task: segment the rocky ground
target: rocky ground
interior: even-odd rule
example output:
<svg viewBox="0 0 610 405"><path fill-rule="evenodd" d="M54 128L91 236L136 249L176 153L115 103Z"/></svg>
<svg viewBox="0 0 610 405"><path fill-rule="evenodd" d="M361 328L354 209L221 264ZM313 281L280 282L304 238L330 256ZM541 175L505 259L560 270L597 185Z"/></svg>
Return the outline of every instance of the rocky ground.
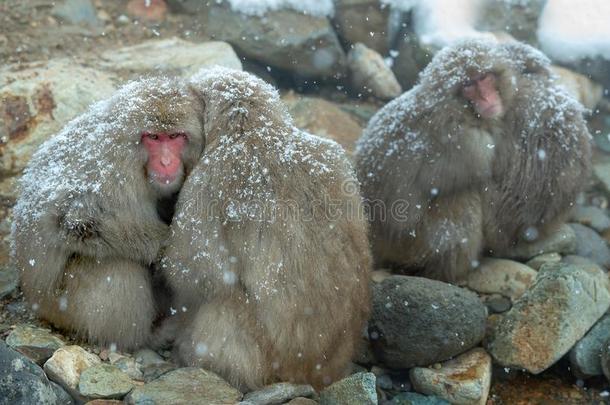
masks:
<svg viewBox="0 0 610 405"><path fill-rule="evenodd" d="M464 287L418 278L392 275L380 269L372 275L373 314L365 337L365 348L354 362L352 375L318 393L304 385L276 384L257 392L241 393L214 374L197 368L179 368L171 362L170 353L143 349L135 353L119 353L112 347L96 347L62 334L35 319L19 292L17 272L7 263L10 211L16 197L15 182L36 147L92 102L108 96L130 77L163 73L189 75L205 65L218 64L251 71L279 87L298 126L341 143L350 153L366 122L384 102L410 87L435 50L420 44L405 22L397 39L388 45L388 8L381 8L376 0L337 0L334 20L309 16L292 11L272 12L265 18L245 17L220 5L188 0L151 3L156 7L143 10L132 2L104 2L100 0L28 1L6 0L0 3L0 57L7 62L0 70L0 236L4 237L0 250L0 403L77 403L108 404L116 402L172 404L176 403L321 404L559 404L610 403L610 284L607 272L610 264L608 199L610 195L610 116L599 77L579 75L579 65L556 71L574 95L592 110L588 119L597 144L594 160L594 177L568 222L550 238L515 250L508 258L483 259ZM514 15L520 29L507 26L508 33L524 40L532 36L531 16Z"/></svg>

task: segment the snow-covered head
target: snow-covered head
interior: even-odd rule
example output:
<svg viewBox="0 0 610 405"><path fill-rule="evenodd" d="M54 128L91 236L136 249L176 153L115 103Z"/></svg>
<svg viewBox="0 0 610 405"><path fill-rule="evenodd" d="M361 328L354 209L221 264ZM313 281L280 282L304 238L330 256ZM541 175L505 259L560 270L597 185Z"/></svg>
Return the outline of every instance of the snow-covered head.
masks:
<svg viewBox="0 0 610 405"><path fill-rule="evenodd" d="M479 119L500 119L508 109L516 91L518 91L518 80L525 76L530 75L550 77L549 60L540 52L530 46L519 43L500 44L494 41L472 39L458 42L439 51L420 76L421 90L430 94L440 102L462 103L471 107Z"/></svg>

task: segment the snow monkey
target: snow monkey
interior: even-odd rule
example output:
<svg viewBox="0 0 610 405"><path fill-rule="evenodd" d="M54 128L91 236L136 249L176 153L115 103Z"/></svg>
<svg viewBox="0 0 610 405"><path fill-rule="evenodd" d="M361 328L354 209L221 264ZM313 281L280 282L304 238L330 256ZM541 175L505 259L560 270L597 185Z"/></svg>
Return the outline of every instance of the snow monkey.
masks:
<svg viewBox="0 0 610 405"><path fill-rule="evenodd" d="M157 310L152 294L149 266L156 260L161 245L166 239L177 191L201 154L203 143L199 104L186 86L170 79L152 78L129 83L109 99L95 104L84 114L72 121L57 135L44 143L32 158L22 178L21 193L14 211L12 258L22 273L22 289L39 316L57 327L73 331L92 342L115 345L122 349L134 348L146 342Z"/></svg>
<svg viewBox="0 0 610 405"><path fill-rule="evenodd" d="M263 81L248 73L220 68L202 70L191 82L204 107L203 126L207 144L200 160L185 183L179 197L168 243L160 267L174 292L176 315L167 321L176 325L175 352L180 362L213 370L244 391L275 381L307 382L319 387L343 376L359 342L369 311L369 286L370 252L365 218L355 174L339 144L301 132L294 127L276 91Z"/></svg>
<svg viewBox="0 0 610 405"><path fill-rule="evenodd" d="M532 47L519 43L503 44L469 40L441 50L422 73L418 85L382 108L371 120L357 146L357 169L370 219L374 257L379 264L397 265L403 269L419 271L425 276L453 282L459 281L476 264L480 254L507 255L512 246L542 238L563 220L585 182L589 169L590 153L590 137L583 118L583 108L556 84L547 58Z"/></svg>

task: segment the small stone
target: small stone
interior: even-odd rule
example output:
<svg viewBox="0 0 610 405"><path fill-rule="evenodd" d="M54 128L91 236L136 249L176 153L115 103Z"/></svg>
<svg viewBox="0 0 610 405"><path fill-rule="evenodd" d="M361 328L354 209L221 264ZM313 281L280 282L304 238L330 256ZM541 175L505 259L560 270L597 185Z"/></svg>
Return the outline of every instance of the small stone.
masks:
<svg viewBox="0 0 610 405"><path fill-rule="evenodd" d="M382 375L378 375L376 381L377 385L380 389L387 390L391 390L393 387L393 382L391 378L388 374L380 374Z"/></svg>
<svg viewBox="0 0 610 405"><path fill-rule="evenodd" d="M528 260L536 256L548 253L573 254L576 250L576 235L574 231L569 225L564 224L548 237L531 243L524 242L519 244L510 252L509 257L522 260Z"/></svg>
<svg viewBox="0 0 610 405"><path fill-rule="evenodd" d="M105 398L110 399L121 399L133 389L134 385L127 374L122 371L116 366L102 363L88 368L83 371L81 375L78 387L81 394L85 397L95 399Z"/></svg>
<svg viewBox="0 0 610 405"><path fill-rule="evenodd" d="M141 370L140 364L136 362L133 358L126 357L122 357L114 362L110 362L115 365L122 371L126 373L132 379L140 381L144 381L144 376Z"/></svg>
<svg viewBox="0 0 610 405"><path fill-rule="evenodd" d="M569 355L572 373L578 378L586 378L603 374L601 363L601 355L604 345L610 336L610 315L607 314L597 322L587 333L570 351Z"/></svg>
<svg viewBox="0 0 610 405"><path fill-rule="evenodd" d="M51 333L49 329L40 328L28 325L17 325L17 327L10 333L6 339L6 343L12 348L16 348L24 346L38 348L56 350L65 345L63 340Z"/></svg>
<svg viewBox="0 0 610 405"><path fill-rule="evenodd" d="M575 254L589 259L601 266L606 268L610 267L610 249L604 239L596 232L592 229L580 224L570 224L576 235L576 247Z"/></svg>
<svg viewBox="0 0 610 405"><path fill-rule="evenodd" d="M0 299L1 299L13 293L17 288L19 281L19 276L18 272L14 267L10 266L0 268Z"/></svg>
<svg viewBox="0 0 610 405"><path fill-rule="evenodd" d="M538 255L528 261L526 265L531 268L538 271L543 264L550 263L557 263L561 261L562 257L559 253L548 253L546 254Z"/></svg>
<svg viewBox="0 0 610 405"><path fill-rule="evenodd" d="M287 383L276 383L262 388L262 389L246 394L243 399L244 404L253 405L261 405L282 404L296 397L310 397L315 394L315 390L309 385L298 385Z"/></svg>
<svg viewBox="0 0 610 405"><path fill-rule="evenodd" d="M11 348L0 340L0 404L20 405L39 404L54 404L69 405L73 403L69 395L60 387L56 384L48 380L41 368L27 358Z"/></svg>
<svg viewBox="0 0 610 405"><path fill-rule="evenodd" d="M489 352L501 366L523 368L534 374L542 372L562 357L585 334L610 306L609 280L606 274L597 267L583 267L561 263L545 264L538 274L533 286L515 303L510 311L501 316L491 325L487 345Z"/></svg>
<svg viewBox="0 0 610 405"><path fill-rule="evenodd" d="M166 361L162 361L164 362L150 364L141 367L141 371L144 382L149 382L155 380L161 376L177 368L178 367L174 364Z"/></svg>
<svg viewBox="0 0 610 405"><path fill-rule="evenodd" d="M477 404L483 405L486 403L490 388L492 367L491 358L483 349L478 348L472 350L444 363L439 371L427 368L413 368L410 372L411 381L415 390L428 395L434 395L455 404L462 404L466 405Z"/></svg>
<svg viewBox="0 0 610 405"><path fill-rule="evenodd" d="M117 17L116 21L118 25L126 25L130 23L131 22L128 16L122 14Z"/></svg>
<svg viewBox="0 0 610 405"><path fill-rule="evenodd" d="M503 313L511 309L512 303L510 299L500 295L494 294L489 297L484 301L490 313Z"/></svg>
<svg viewBox="0 0 610 405"><path fill-rule="evenodd" d="M376 378L374 374L370 373L357 373L332 384L320 392L320 405L340 405L345 404L374 405L378 404L376 389Z"/></svg>
<svg viewBox="0 0 610 405"><path fill-rule="evenodd" d="M119 400L101 399L96 399L86 403L86 405L120 405L124 403L124 402Z"/></svg>
<svg viewBox="0 0 610 405"><path fill-rule="evenodd" d="M299 397L292 400L286 403L289 405L315 405L319 403L317 401L307 398Z"/></svg>
<svg viewBox="0 0 610 405"><path fill-rule="evenodd" d="M572 210L570 216L570 221L578 223L589 227L600 233L610 229L610 218L603 209L593 206L588 206L576 205Z"/></svg>
<svg viewBox="0 0 610 405"><path fill-rule="evenodd" d="M91 2L91 0L64 0L63 2L59 2L52 10L52 14L72 24L79 24L83 23L93 27L99 27L100 25L95 8Z"/></svg>
<svg viewBox="0 0 610 405"><path fill-rule="evenodd" d="M78 397L78 385L82 372L88 368L101 363L99 357L86 351L79 346L74 345L70 346L65 346L57 350L49 360L44 365L44 370L49 378L59 384L67 390L73 395Z"/></svg>
<svg viewBox="0 0 610 405"><path fill-rule="evenodd" d="M392 276L392 275L389 271L385 270L376 270L371 272L371 278L373 282L378 283L379 283L388 278Z"/></svg>
<svg viewBox="0 0 610 405"><path fill-rule="evenodd" d="M610 196L610 162L600 162L593 165L593 171L594 177L598 180L601 185L604 192L605 192L606 196Z"/></svg>
<svg viewBox="0 0 610 405"><path fill-rule="evenodd" d="M209 371L190 367L173 370L163 375L157 379L142 386L136 387L124 400L129 404L148 405L153 403L157 405L192 404L234 403L242 399L242 394L217 375Z"/></svg>
<svg viewBox="0 0 610 405"><path fill-rule="evenodd" d="M603 344L601 354L601 358L600 360L603 373L607 380L610 381L610 339L609 339Z"/></svg>
<svg viewBox="0 0 610 405"><path fill-rule="evenodd" d="M404 392L406 393L401 393L394 397L389 403L391 405L450 405L450 403L440 398L432 396L426 396L418 393L412 392Z"/></svg>
<svg viewBox="0 0 610 405"><path fill-rule="evenodd" d="M402 276L392 276L379 283L372 284L373 296L373 309L368 329L371 346L376 357L383 365L393 368L410 368L414 366L426 366L435 362L443 361L468 350L478 344L485 334L487 310L477 295L465 289L443 282L418 277Z"/></svg>
<svg viewBox="0 0 610 405"><path fill-rule="evenodd" d="M143 368L149 365L156 364L164 363L166 361L160 355L151 349L145 348L146 349L141 349L136 352L133 356L136 362L138 362Z"/></svg>
<svg viewBox="0 0 610 405"><path fill-rule="evenodd" d="M482 260L479 266L468 274L467 287L477 292L489 294L497 293L509 297L514 300L520 297L527 289L531 285L537 274L535 270L521 263L510 260L486 258Z"/></svg>
<svg viewBox="0 0 610 405"><path fill-rule="evenodd" d="M382 100L390 100L399 96L403 92L401 87L389 66L387 66L383 58L380 54L361 43L356 43L348 54L347 63L352 75L352 82L355 89L365 94L369 94Z"/></svg>

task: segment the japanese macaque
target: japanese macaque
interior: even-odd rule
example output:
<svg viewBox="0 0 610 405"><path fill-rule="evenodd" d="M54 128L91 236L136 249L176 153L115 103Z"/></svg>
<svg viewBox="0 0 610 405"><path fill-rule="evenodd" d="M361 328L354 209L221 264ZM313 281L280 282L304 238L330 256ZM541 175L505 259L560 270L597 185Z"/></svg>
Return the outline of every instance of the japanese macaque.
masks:
<svg viewBox="0 0 610 405"><path fill-rule="evenodd" d="M562 221L585 182L589 170L590 138L583 117L583 108L554 82L548 59L532 47L518 43L506 44L469 40L441 50L421 75L419 84L387 105L372 118L357 146L357 170L371 221L374 258L378 264L391 265L444 281L458 282L476 265L480 254L508 255L512 246L542 238Z"/></svg>
<svg viewBox="0 0 610 405"><path fill-rule="evenodd" d="M21 193L14 211L13 236L13 259L22 274L22 290L38 315L57 327L72 331L94 343L114 345L122 349L134 348L146 342L150 336L152 323L157 313L153 296L150 266L157 259L160 247L167 237L177 192L203 150L200 105L185 85L169 79L142 79L126 85L111 98L93 105L90 110L70 123L56 136L44 143L32 158L22 178Z"/></svg>
<svg viewBox="0 0 610 405"><path fill-rule="evenodd" d="M169 318L166 330L177 329L175 352L180 362L213 370L244 391L276 381L307 382L319 387L342 377L360 339L369 310L369 284L370 252L367 229L355 174L342 149L336 143L309 135L296 129L272 87L248 73L218 68L203 71L190 81L204 108L203 125L206 145L201 159L185 182L179 197L168 243L160 268L173 291L175 315Z"/></svg>

